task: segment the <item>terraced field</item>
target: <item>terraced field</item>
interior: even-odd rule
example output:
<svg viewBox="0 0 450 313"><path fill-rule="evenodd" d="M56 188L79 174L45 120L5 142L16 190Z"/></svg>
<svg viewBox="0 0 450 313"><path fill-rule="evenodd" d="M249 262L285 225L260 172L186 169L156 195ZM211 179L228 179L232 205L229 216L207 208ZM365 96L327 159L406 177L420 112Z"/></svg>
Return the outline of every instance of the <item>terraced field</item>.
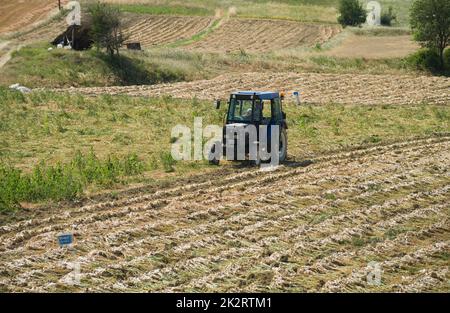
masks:
<svg viewBox="0 0 450 313"><path fill-rule="evenodd" d="M66 20L63 19L51 21L47 24L37 27L30 31L22 33L17 36L16 40L20 42L25 42L29 43L41 41L51 42L52 41L67 28Z"/></svg>
<svg viewBox="0 0 450 313"><path fill-rule="evenodd" d="M155 45L171 43L176 41L190 38L210 26L213 21L213 17L188 17L166 16L141 16L136 20L127 28L124 30L124 34L128 37L128 42L140 42L142 46L146 47Z"/></svg>
<svg viewBox="0 0 450 313"><path fill-rule="evenodd" d="M341 31L341 27L336 25L330 25L308 24L286 21L247 19L241 19L233 18L226 21L216 30L204 39L191 44L188 48L193 49L218 52L227 52L243 50L253 52L263 52L303 46L312 46L318 43L322 43L328 40Z"/></svg>
<svg viewBox="0 0 450 313"><path fill-rule="evenodd" d="M146 86L99 87L62 89L62 91L79 92L90 95L111 94L125 94L137 96L160 96L167 95L177 98L185 98L214 99L226 97L231 91L240 90L284 90L289 94L293 91L300 91L303 102L321 104L332 103L377 105L382 104L412 104L423 103L450 104L450 79L443 77L384 75L348 74L288 73L234 73L220 76L211 80L206 80Z"/></svg>
<svg viewBox="0 0 450 313"><path fill-rule="evenodd" d="M80 207L70 207L45 211L31 219L0 226L0 289L6 291L239 291L448 291L450 240L450 137L434 137L387 145L326 155L313 159L311 165L291 164L269 172L245 169L218 172L214 177L203 176L190 183L172 186L159 190L144 190L138 195L123 196L120 200L95 203ZM75 234L75 245L70 249L57 248L56 235L67 230ZM370 273L372 260L377 263L381 271L381 284L369 285L366 277ZM80 264L80 281L72 286L63 282L73 264Z"/></svg>
<svg viewBox="0 0 450 313"><path fill-rule="evenodd" d="M25 27L29 27L35 23L45 20L51 12L57 10L58 6L57 2L52 0L10 0L2 0L0 3L0 34L14 32L23 30ZM61 0L62 5L70 1L67 0Z"/></svg>

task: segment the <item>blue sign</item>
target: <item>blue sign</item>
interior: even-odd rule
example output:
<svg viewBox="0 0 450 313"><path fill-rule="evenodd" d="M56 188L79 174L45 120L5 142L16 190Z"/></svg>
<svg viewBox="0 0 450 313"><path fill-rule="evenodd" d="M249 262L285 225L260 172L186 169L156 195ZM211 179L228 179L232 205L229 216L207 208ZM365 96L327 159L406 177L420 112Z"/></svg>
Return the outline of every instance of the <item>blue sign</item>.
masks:
<svg viewBox="0 0 450 313"><path fill-rule="evenodd" d="M294 97L295 96L299 95L299 93L300 92L296 91L294 92L293 93Z"/></svg>
<svg viewBox="0 0 450 313"><path fill-rule="evenodd" d="M60 246L64 246L72 244L73 240L73 235L71 234L63 234L58 236L58 242Z"/></svg>

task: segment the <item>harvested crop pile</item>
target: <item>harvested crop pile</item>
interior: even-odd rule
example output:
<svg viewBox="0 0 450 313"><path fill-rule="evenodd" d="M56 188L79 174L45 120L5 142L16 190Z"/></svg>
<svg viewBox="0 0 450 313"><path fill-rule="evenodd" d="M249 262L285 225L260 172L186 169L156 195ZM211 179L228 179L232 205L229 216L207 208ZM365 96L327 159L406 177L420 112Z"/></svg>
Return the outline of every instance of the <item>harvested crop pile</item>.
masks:
<svg viewBox="0 0 450 313"><path fill-rule="evenodd" d="M166 16L144 16L146 15L140 17L124 30L124 34L128 37L128 42L140 42L142 46L149 46L174 42L178 40L187 39L202 31L210 25L213 19L209 17L188 17Z"/></svg>
<svg viewBox="0 0 450 313"><path fill-rule="evenodd" d="M319 43L323 43L341 31L340 26L332 25L307 24L289 21L271 20L241 19L232 18L222 24L219 28L202 40L196 42L189 46L189 48L210 51L216 51L220 52L229 51L238 51L263 52L301 46L310 46Z"/></svg>
<svg viewBox="0 0 450 313"><path fill-rule="evenodd" d="M358 74L279 73L270 74L266 73L236 73L223 75L211 80L206 80L147 86L101 87L70 89L65 89L70 92L79 92L87 94L124 94L146 96L159 96L168 95L178 98L185 98L214 99L227 97L231 91L240 90L283 90L289 93L300 90L303 102L321 104L332 103L377 105L382 104L412 104L422 103L450 104L450 79L445 77L382 75Z"/></svg>
<svg viewBox="0 0 450 313"><path fill-rule="evenodd" d="M448 291L450 235L449 205L450 199L450 137L432 137L317 157L309 167L288 166L269 172L241 169L234 173L218 173L188 184L176 185L131 196L124 195L118 200L52 210L34 218L0 226L0 291L11 291L215 291ZM71 249L58 248L55 237L62 232L72 232L76 238ZM381 272L381 280L374 284L366 278L373 270L370 261L375 261ZM67 283L67 275L75 268L79 269L79 282Z"/></svg>

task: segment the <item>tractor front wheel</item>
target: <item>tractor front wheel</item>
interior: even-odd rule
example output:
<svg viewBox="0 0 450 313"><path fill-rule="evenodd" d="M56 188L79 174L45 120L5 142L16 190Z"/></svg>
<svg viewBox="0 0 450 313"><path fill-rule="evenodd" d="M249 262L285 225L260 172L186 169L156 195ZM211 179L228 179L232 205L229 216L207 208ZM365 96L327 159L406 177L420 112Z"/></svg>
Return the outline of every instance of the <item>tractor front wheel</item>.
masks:
<svg viewBox="0 0 450 313"><path fill-rule="evenodd" d="M220 142L216 142L211 148L209 156L209 164L218 166L220 162L220 159L217 159L216 155L215 157L215 150L220 144Z"/></svg>

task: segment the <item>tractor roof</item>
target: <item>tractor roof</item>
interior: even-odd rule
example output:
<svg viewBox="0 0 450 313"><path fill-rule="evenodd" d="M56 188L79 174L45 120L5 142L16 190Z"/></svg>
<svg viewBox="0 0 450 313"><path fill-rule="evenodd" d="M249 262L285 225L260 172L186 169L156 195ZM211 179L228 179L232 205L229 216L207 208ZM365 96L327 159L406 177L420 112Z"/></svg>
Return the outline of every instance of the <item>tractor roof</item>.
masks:
<svg viewBox="0 0 450 313"><path fill-rule="evenodd" d="M238 92L233 92L232 95L250 96L254 95L258 97L257 98L264 100L270 100L275 99L280 97L279 92L270 92L252 91L236 91Z"/></svg>

